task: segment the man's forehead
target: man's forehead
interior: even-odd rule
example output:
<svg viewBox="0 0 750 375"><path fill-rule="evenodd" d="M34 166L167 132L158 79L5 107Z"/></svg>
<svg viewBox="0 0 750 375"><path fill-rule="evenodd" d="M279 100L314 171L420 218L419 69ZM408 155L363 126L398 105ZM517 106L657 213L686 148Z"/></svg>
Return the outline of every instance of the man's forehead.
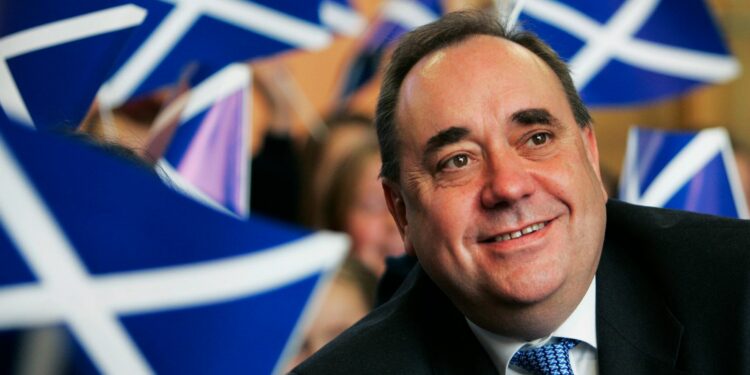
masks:
<svg viewBox="0 0 750 375"><path fill-rule="evenodd" d="M421 64L418 63L415 68L416 72L415 73L425 78L432 79L437 78L438 72L442 62L446 57L446 53L445 49L441 49L428 55L421 60L425 61Z"/></svg>
<svg viewBox="0 0 750 375"><path fill-rule="evenodd" d="M531 80L541 77L557 80L554 74L544 61L526 48L513 42L500 37L488 35L476 35L454 44L429 53L419 60L406 75L401 85L396 110L412 98L428 89L430 93L439 94L448 90L460 90L474 83L473 87L486 86L490 81L477 82L476 79L483 73L491 72L490 78L498 85L505 77L510 78L526 77Z"/></svg>
<svg viewBox="0 0 750 375"><path fill-rule="evenodd" d="M454 105L455 93L459 92L461 96L472 96L477 88L500 87L510 87L514 84L505 83L505 77L516 83L520 80L535 80L539 78L557 80L553 72L542 60L524 47L503 38L487 35L477 35L450 46L432 52L419 60L406 76L401 86L396 111L396 119L399 124L409 123L413 116L428 116L436 111L450 111ZM471 91L465 91L468 87L472 87ZM455 108L457 112L463 108Z"/></svg>
<svg viewBox="0 0 750 375"><path fill-rule="evenodd" d="M483 59L495 57L498 64L511 61L546 65L534 54L523 46L511 41L497 36L487 35L474 35L456 43L429 53L419 60L407 75L407 79L413 75L428 78L438 78L434 75L451 64L457 65L461 68L471 65L472 62Z"/></svg>

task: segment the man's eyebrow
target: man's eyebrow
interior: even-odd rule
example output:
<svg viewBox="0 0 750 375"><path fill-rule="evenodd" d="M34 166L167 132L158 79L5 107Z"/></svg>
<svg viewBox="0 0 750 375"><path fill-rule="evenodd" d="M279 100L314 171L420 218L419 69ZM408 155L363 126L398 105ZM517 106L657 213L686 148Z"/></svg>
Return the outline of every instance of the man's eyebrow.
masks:
<svg viewBox="0 0 750 375"><path fill-rule="evenodd" d="M524 125L542 124L555 126L560 124L559 120L550 113L550 112L543 108L532 108L530 109L525 109L514 112L511 117L512 121Z"/></svg>
<svg viewBox="0 0 750 375"><path fill-rule="evenodd" d="M428 139L425 150L425 155L429 155L447 145L455 143L466 138L470 132L467 128L454 126L441 131Z"/></svg>

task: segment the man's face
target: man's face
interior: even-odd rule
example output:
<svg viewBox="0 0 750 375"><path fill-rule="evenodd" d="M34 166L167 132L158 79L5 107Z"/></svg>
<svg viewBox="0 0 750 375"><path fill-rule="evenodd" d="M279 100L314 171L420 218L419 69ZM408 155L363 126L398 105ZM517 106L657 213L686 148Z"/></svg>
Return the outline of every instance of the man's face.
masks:
<svg viewBox="0 0 750 375"><path fill-rule="evenodd" d="M401 175L399 184L385 182L386 196L409 252L416 253L424 269L469 317L488 306L527 306L542 304L572 309L583 296L596 270L603 240L606 198L598 173L598 155L594 134L590 127L581 128L576 124L559 80L544 62L522 47L496 37L476 36L458 44L427 55L410 71L402 85L396 115L401 157Z"/></svg>

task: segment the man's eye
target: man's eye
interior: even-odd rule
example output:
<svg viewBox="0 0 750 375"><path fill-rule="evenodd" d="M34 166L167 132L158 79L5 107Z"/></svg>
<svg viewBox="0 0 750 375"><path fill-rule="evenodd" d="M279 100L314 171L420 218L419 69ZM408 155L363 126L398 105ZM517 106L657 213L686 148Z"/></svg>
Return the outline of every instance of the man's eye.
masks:
<svg viewBox="0 0 750 375"><path fill-rule="evenodd" d="M468 155L464 154L460 154L452 157L440 164L440 170L447 169L451 169L462 168L469 164L470 159Z"/></svg>
<svg viewBox="0 0 750 375"><path fill-rule="evenodd" d="M535 146L540 146L547 143L550 139L550 135L547 133L537 133L533 135L532 135L529 140L529 144Z"/></svg>

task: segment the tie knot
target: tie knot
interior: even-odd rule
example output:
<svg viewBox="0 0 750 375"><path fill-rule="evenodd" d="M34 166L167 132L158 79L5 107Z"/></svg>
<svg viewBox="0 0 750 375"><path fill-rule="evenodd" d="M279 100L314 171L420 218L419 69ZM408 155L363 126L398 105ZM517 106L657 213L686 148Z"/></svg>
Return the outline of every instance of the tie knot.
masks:
<svg viewBox="0 0 750 375"><path fill-rule="evenodd" d="M540 347L524 349L517 351L511 359L510 364L526 371L534 375L573 375L569 357L569 350L578 344L578 340L562 338L553 343L548 343Z"/></svg>

